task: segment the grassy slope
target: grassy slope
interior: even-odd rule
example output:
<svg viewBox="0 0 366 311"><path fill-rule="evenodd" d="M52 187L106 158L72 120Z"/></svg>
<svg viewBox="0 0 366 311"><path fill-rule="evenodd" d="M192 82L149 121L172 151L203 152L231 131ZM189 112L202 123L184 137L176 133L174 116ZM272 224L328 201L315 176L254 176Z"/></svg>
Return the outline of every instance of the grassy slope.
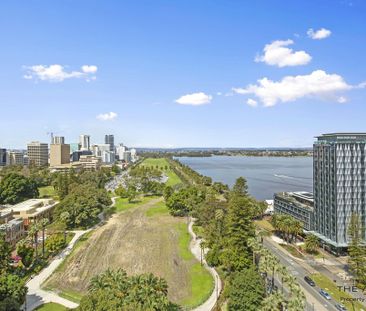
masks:
<svg viewBox="0 0 366 311"><path fill-rule="evenodd" d="M319 274L312 274L311 277L317 285L329 293L333 299L340 303L341 303L346 306L348 310L353 310L352 305L350 302L346 302L341 300L341 298L346 299L351 298L351 297L348 293L341 291L337 288L337 285L341 285L342 284L337 284L323 275ZM361 306L363 305L358 302L355 302L354 305L355 311L359 311L363 308L365 311L366 307Z"/></svg>
<svg viewBox="0 0 366 311"><path fill-rule="evenodd" d="M168 215L169 213L169 211L167 207L166 206L164 201L162 201L156 204L152 207L146 211L145 215L148 217L150 217L162 215Z"/></svg>
<svg viewBox="0 0 366 311"><path fill-rule="evenodd" d="M47 303L43 305L42 305L34 310L41 311L64 311L68 310L67 308L61 305L54 303Z"/></svg>
<svg viewBox="0 0 366 311"><path fill-rule="evenodd" d="M141 206L139 205L144 204L151 200L158 197L155 196L145 196L137 198L135 201L129 203L127 198L117 198L115 208L116 208L116 212L120 212L128 210L134 207Z"/></svg>
<svg viewBox="0 0 366 311"><path fill-rule="evenodd" d="M195 259L195 258L189 249L189 246L191 238L187 230L187 226L185 223L177 224L177 229L179 233L179 247L180 255L183 259L188 261L192 261L192 264L190 268L190 274L191 296L183 300L181 304L190 308L197 306L201 304L208 299L214 288L214 282L209 272L199 263Z"/></svg>
<svg viewBox="0 0 366 311"><path fill-rule="evenodd" d="M169 186L173 186L179 184L183 183L182 182L178 176L170 169L170 165L166 159L164 158L147 158L139 165L144 166L154 166L154 169L157 165L161 171L162 170L168 177L168 180L166 184ZM169 167L167 168L169 169L165 170L165 166Z"/></svg>

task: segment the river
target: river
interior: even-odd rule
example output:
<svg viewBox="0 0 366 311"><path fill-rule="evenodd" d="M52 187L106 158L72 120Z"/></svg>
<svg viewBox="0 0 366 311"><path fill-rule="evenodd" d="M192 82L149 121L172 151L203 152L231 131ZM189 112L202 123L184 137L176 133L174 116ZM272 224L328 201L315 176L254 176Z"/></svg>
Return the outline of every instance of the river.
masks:
<svg viewBox="0 0 366 311"><path fill-rule="evenodd" d="M307 191L312 192L312 180L313 176L312 161L312 157L257 157L235 156L214 156L212 157L178 157L177 159L203 175L211 177L215 181L219 181L232 186L237 178L241 176L247 178L249 193L258 200L272 199L274 193L288 191Z"/></svg>

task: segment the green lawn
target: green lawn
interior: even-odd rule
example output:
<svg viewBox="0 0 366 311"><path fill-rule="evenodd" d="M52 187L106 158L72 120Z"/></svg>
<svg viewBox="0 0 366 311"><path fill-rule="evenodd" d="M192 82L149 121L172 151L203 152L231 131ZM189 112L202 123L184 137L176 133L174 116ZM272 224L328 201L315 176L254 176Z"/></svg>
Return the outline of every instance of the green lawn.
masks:
<svg viewBox="0 0 366 311"><path fill-rule="evenodd" d="M146 211L146 216L149 217L164 215L168 215L169 213L169 211L164 201L160 201L162 202L159 202L150 208Z"/></svg>
<svg viewBox="0 0 366 311"><path fill-rule="evenodd" d="M42 311L64 311L68 310L67 308L59 304L53 303L46 303L35 309L35 310Z"/></svg>
<svg viewBox="0 0 366 311"><path fill-rule="evenodd" d="M329 293L333 299L342 304L346 306L348 310L353 310L351 302L347 302L341 299L348 299L352 297L346 292L342 291L340 291L337 287L337 285L341 285L343 284L338 284L321 274L312 274L311 277L317 285ZM366 307L361 304L358 302L354 302L354 309L355 311L366 310Z"/></svg>
<svg viewBox="0 0 366 311"><path fill-rule="evenodd" d="M39 193L39 197L42 198L51 198L55 196L56 195L55 190L53 186L46 186L44 187L39 187L38 189Z"/></svg>
<svg viewBox="0 0 366 311"><path fill-rule="evenodd" d="M182 182L178 176L177 176L173 170L171 170L169 162L164 158L147 158L139 165L142 166L147 166L151 167L152 165L155 169L156 166L168 176L168 180L166 184L166 185L171 186L178 185L176 184L181 184ZM169 167L166 171L165 167Z"/></svg>
<svg viewBox="0 0 366 311"><path fill-rule="evenodd" d="M303 254L300 253L294 246L286 244L280 244L281 246L282 247L288 251L289 253L295 257L302 259L304 258Z"/></svg>
<svg viewBox="0 0 366 311"><path fill-rule="evenodd" d="M157 198L157 196L142 196L137 198L136 199L136 200L132 202L128 202L128 198L118 198L117 197L115 206L116 212L122 212L134 207L136 207L143 204L148 202L153 199Z"/></svg>
<svg viewBox="0 0 366 311"><path fill-rule="evenodd" d="M271 232L272 231L274 231L274 227L272 225L268 220L263 219L261 220L256 220L254 221L255 225L256 225L261 228Z"/></svg>
<svg viewBox="0 0 366 311"><path fill-rule="evenodd" d="M180 256L185 260L194 262L191 267L190 273L191 285L191 296L187 299L181 302L181 304L190 308L196 307L206 301L211 294L214 288L214 281L212 277L208 271L199 263L197 263L195 257L191 252L189 248L191 237L187 230L187 226L186 223L181 223L177 225L177 230L179 233L179 246Z"/></svg>

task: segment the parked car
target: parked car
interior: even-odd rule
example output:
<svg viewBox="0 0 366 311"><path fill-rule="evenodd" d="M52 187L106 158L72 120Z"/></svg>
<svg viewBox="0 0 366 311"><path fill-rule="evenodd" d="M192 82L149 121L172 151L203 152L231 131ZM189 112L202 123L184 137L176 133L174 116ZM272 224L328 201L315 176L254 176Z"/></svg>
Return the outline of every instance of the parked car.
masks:
<svg viewBox="0 0 366 311"><path fill-rule="evenodd" d="M310 286L314 287L315 285L315 283L309 276L305 276L304 279Z"/></svg>
<svg viewBox="0 0 366 311"><path fill-rule="evenodd" d="M331 297L325 290L321 289L319 293L326 299L329 300L331 300Z"/></svg>
<svg viewBox="0 0 366 311"><path fill-rule="evenodd" d="M344 305L340 304L336 304L335 306L337 310L342 311L347 311L347 309Z"/></svg>

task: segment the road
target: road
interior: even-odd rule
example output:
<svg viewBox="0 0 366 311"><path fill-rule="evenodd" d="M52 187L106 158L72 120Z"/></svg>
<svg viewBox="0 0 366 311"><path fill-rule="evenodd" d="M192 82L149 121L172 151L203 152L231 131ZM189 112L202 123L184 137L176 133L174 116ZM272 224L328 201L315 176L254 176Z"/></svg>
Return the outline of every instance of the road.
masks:
<svg viewBox="0 0 366 311"><path fill-rule="evenodd" d="M211 311L215 305L217 301L218 297L221 292L222 288L222 284L219 276L215 269L211 267L209 267L205 259L203 258L202 262L205 268L209 271L213 278L215 283L215 287L210 297L201 305L193 309L192 311ZM191 218L189 223L188 230L192 238L190 244L190 249L193 255L200 261L201 259L201 249L200 244L203 239L197 238L197 237L192 228L195 221Z"/></svg>
<svg viewBox="0 0 366 311"><path fill-rule="evenodd" d="M54 302L63 305L68 308L76 308L78 305L75 303L59 296L55 293L46 291L41 289L41 285L57 268L63 261L71 252L75 244L79 239L83 235L91 229L83 231L73 231L75 234L73 238L65 249L45 268L37 275L28 281L26 285L28 288L25 305L25 310L29 311L33 310L37 307L45 303Z"/></svg>
<svg viewBox="0 0 366 311"><path fill-rule="evenodd" d="M312 287L305 282L304 279L305 276L310 274L307 270L302 267L297 261L288 256L288 254L281 250L277 244L266 237L263 242L263 245L275 254L279 259L284 266L286 266L290 273L292 273L297 279L299 284L302 288L306 296L307 302L306 311L324 311L328 310L337 311L335 307L336 302L332 299L331 301L327 300L319 294L320 288L316 286Z"/></svg>

